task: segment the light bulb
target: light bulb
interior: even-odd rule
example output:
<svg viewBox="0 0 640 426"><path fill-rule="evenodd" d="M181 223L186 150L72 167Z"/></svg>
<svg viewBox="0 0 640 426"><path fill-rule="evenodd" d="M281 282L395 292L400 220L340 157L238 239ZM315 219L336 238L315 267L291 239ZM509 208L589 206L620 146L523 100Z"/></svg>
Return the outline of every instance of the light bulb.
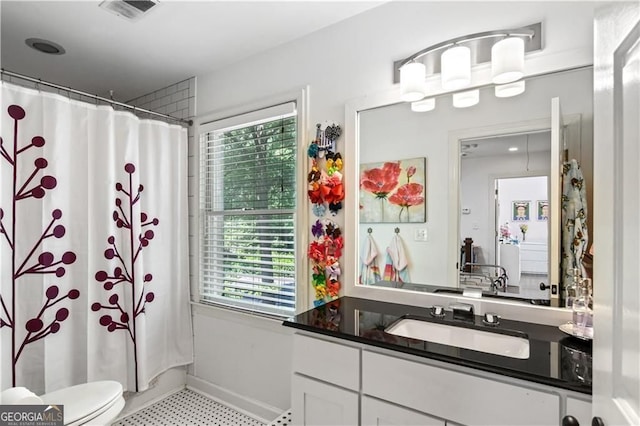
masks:
<svg viewBox="0 0 640 426"><path fill-rule="evenodd" d="M435 98L429 98L420 101L414 102L411 105L411 110L415 112L425 112L433 110L435 107Z"/></svg>
<svg viewBox="0 0 640 426"><path fill-rule="evenodd" d="M502 85L495 86L495 96L499 98L503 98L515 96L520 94L525 91L525 80L521 80L515 82Z"/></svg>
<svg viewBox="0 0 640 426"><path fill-rule="evenodd" d="M479 90L472 90L453 94L453 106L457 108L464 108L469 107L475 105L479 102Z"/></svg>

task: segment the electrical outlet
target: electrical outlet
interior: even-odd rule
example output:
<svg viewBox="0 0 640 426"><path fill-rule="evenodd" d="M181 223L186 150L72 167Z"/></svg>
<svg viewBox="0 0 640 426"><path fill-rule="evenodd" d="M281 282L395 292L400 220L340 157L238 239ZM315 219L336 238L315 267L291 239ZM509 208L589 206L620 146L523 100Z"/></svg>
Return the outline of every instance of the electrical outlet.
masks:
<svg viewBox="0 0 640 426"><path fill-rule="evenodd" d="M425 242L428 240L427 237L427 229L425 228L419 228L421 229L416 229L415 232L414 240L416 241Z"/></svg>

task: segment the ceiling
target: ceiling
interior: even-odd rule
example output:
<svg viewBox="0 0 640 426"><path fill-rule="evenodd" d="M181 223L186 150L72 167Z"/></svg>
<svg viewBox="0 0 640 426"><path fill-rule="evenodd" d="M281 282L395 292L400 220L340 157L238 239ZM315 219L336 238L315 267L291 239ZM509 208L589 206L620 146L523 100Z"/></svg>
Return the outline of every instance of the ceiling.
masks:
<svg viewBox="0 0 640 426"><path fill-rule="evenodd" d="M129 100L193 76L203 75L306 35L384 3L384 1L197 1L163 0L137 21L131 21L99 7L100 1L14 1L0 0L1 27L1 64L3 69L106 97L113 91L113 98L122 101ZM28 47L24 41L29 38L47 39L61 45L67 52L62 55L45 54Z"/></svg>
<svg viewBox="0 0 640 426"><path fill-rule="evenodd" d="M470 139L461 141L461 156L463 160L474 159L484 157L489 157L493 158L504 155L519 155L542 152L549 152L551 148L551 131L542 131L540 132L533 132L526 134L509 135L475 139ZM509 151L510 148L517 149L513 151Z"/></svg>

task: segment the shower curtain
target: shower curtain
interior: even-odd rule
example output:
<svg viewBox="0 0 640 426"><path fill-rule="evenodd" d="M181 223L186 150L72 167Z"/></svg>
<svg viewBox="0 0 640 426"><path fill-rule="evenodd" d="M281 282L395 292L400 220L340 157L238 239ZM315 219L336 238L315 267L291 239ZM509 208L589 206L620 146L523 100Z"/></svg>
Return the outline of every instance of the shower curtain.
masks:
<svg viewBox="0 0 640 426"><path fill-rule="evenodd" d="M108 379L118 381L129 391L144 391L153 378L168 368L193 362L188 279L187 138L185 128L156 121L139 119L130 113L67 99L61 96L23 88L3 82L1 104L0 211L0 384L2 389L22 385L39 394L83 382Z"/></svg>

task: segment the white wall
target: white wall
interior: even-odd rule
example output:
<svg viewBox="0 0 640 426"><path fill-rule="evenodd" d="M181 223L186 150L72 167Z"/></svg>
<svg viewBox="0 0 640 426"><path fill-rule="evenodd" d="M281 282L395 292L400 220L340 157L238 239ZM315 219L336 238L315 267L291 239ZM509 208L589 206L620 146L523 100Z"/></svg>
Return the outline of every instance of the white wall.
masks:
<svg viewBox="0 0 640 426"><path fill-rule="evenodd" d="M226 110L253 103L278 94L310 85L310 134L305 137L310 141L313 137L313 124L326 121L343 122L346 101L392 88L392 62L440 41L466 34L505 27L516 27L542 21L545 28L544 42L545 50L532 56L528 62L529 71L536 72L592 63L592 36L576 39L576 34L591 34L593 10L598 4L587 2L472 2L468 3L391 2L295 41L247 59L227 68L197 77L197 110L199 116ZM277 331L250 324L237 327L232 326L240 317L223 321L197 310L194 314L196 345L195 374L200 382L224 387L226 392L251 394L251 398L282 409L288 409L290 366L287 362L291 348L287 337ZM219 362L227 360L251 360L262 356L283 361L272 365L268 372L270 380L263 380L263 372L245 377L242 363ZM441 173L446 161L428 154L434 172ZM441 212L429 210L431 220L442 220ZM356 250L357 241L347 241L349 250ZM345 140L338 141L338 149L344 151ZM433 189L440 183L434 178L429 185ZM470 118L474 112L468 112L462 120ZM354 166L347 157L346 167ZM447 197L442 193L436 198L443 200ZM198 224L192 223L192 235ZM409 294L406 303L414 303ZM339 215L337 220L340 224L344 219ZM224 333L227 326L233 333Z"/></svg>
<svg viewBox="0 0 640 426"><path fill-rule="evenodd" d="M537 217L537 201L541 200L548 201L547 180L547 176L536 176L534 177L527 177L507 179L502 179L499 186L500 220L501 225L507 223L513 238L523 241L523 236L520 227L522 225L527 225L526 241L546 244L548 240L548 221L540 221ZM529 201L529 221L513 221L513 216L512 203L515 201Z"/></svg>

